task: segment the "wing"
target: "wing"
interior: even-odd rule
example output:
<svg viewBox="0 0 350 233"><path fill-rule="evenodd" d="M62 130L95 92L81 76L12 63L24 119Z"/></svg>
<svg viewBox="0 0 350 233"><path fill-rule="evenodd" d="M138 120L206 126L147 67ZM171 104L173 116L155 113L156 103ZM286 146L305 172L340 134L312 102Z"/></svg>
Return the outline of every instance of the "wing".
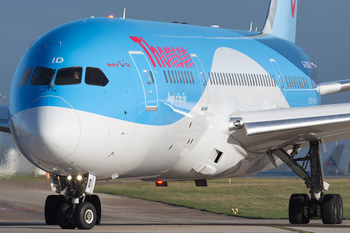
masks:
<svg viewBox="0 0 350 233"><path fill-rule="evenodd" d="M286 147L298 144L302 147L308 146L310 141L317 139L324 143L350 138L350 104L336 104L334 105L323 105L319 106L294 108L247 112L240 112L231 115L229 123L229 130L233 138L249 150L259 152L263 152L267 150Z"/></svg>
<svg viewBox="0 0 350 233"><path fill-rule="evenodd" d="M332 94L341 92L348 91L350 90L350 80L339 80L341 81L328 82L324 83L320 83L318 86L319 93L323 96L324 95Z"/></svg>
<svg viewBox="0 0 350 233"><path fill-rule="evenodd" d="M10 131L8 119L8 113L9 115L8 107L6 106L0 106L0 132L10 133Z"/></svg>

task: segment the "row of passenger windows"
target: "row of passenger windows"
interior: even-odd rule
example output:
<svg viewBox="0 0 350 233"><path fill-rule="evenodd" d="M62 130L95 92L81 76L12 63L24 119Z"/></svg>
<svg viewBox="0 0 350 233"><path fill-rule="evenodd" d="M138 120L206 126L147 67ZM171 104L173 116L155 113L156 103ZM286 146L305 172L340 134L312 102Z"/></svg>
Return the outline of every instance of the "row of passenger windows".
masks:
<svg viewBox="0 0 350 233"><path fill-rule="evenodd" d="M309 88L309 85L306 78L304 77L296 77L286 76L285 79L286 79L287 87L290 88Z"/></svg>
<svg viewBox="0 0 350 233"><path fill-rule="evenodd" d="M175 83L192 84L196 83L194 81L193 75L191 71L172 71L168 70L167 72L164 70L163 70L166 82L167 83Z"/></svg>
<svg viewBox="0 0 350 233"><path fill-rule="evenodd" d="M275 77L273 75L255 74L247 74L229 73L209 72L210 82L213 85L223 85L246 86L256 86L275 87L277 86ZM285 80L287 88L300 88L309 89L309 83L305 77L297 77L285 76ZM316 84L312 81L312 87L315 88ZM285 85L283 79L282 81L282 89Z"/></svg>
<svg viewBox="0 0 350 233"><path fill-rule="evenodd" d="M214 72L208 72L209 79L210 85L221 85L244 86L254 86L275 87L277 86L275 77L273 75L257 74L228 73ZM187 71L167 71L163 70L166 83L187 83L194 84L194 80L192 72ZM309 85L305 77L297 77L285 76L286 86L289 88L309 88ZM284 84L282 84L282 88L284 88Z"/></svg>
<svg viewBox="0 0 350 233"><path fill-rule="evenodd" d="M257 86L276 87L276 82L274 76L269 75L255 74L249 74L229 73L209 72L208 74L210 78L210 84L215 85L224 85L245 86Z"/></svg>
<svg viewBox="0 0 350 233"><path fill-rule="evenodd" d="M19 87L27 85L30 82L31 85L50 85L52 81L55 76L55 70L45 67L36 67L33 73L33 68L31 67L25 70L22 75L18 83ZM83 67L70 67L68 68L64 68L57 70L56 77L54 83L56 85L69 85L80 84L82 80L82 75ZM93 67L87 67L85 74L85 83L89 85L102 86L106 86L109 81L101 69Z"/></svg>

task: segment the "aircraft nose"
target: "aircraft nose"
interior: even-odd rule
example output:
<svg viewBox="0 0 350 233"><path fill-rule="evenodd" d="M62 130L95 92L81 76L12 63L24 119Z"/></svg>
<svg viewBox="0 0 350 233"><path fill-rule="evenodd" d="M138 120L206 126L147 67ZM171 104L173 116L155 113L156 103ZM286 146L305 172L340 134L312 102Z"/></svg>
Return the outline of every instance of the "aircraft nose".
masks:
<svg viewBox="0 0 350 233"><path fill-rule="evenodd" d="M63 99L59 97L48 96L44 97L41 97L34 101L25 111L20 122L20 126L22 133L22 137L24 137L26 142L26 150L29 150L33 156L42 161L47 162L53 162L61 160L71 155L76 149L80 140L80 121L74 109Z"/></svg>

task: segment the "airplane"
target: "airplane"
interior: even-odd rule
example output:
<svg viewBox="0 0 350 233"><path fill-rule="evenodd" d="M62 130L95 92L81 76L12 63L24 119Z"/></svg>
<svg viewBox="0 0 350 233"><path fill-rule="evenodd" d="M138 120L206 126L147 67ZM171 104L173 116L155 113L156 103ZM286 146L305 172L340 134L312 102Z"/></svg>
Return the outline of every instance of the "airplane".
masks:
<svg viewBox="0 0 350 233"><path fill-rule="evenodd" d="M339 174L339 169L341 157L342 157L344 148L344 144L338 144L334 149L330 155L323 163L324 171L324 173L330 175Z"/></svg>
<svg viewBox="0 0 350 233"><path fill-rule="evenodd" d="M319 105L322 96L350 90L350 80L320 83L317 68L304 51L295 44L297 9L298 0L271 0L262 31L246 31L172 23L153 22L109 17L92 17L71 22L50 30L32 43L24 54L18 65L12 81L9 106L0 108L0 131L11 134L19 150L31 163L50 174L50 185L56 195L49 195L45 202L45 222L49 225L58 225L64 229L90 229L101 222L101 205L99 197L93 193L96 180L125 179L139 179L145 181L162 181L164 186L168 181L194 180L197 186L205 186L207 180L228 177L242 177L255 174L285 163L302 179L310 190L310 194L292 194L289 203L289 220L291 224L306 224L314 217L321 218L324 224L341 224L343 219L343 205L341 195L325 193L329 186L325 181L319 146L329 142L350 138L350 104ZM295 157L299 150L309 146L309 153L303 159L311 164L310 175Z"/></svg>

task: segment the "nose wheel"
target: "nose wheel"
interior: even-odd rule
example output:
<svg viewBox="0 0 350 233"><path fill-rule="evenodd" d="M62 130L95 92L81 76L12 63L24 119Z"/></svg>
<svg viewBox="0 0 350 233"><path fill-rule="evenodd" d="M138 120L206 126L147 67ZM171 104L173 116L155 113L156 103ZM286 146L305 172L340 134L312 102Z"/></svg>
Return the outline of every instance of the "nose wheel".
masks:
<svg viewBox="0 0 350 233"><path fill-rule="evenodd" d="M57 216L57 211L60 205L65 202L65 197L62 195L49 195L46 200L45 205L45 221L47 225L58 225Z"/></svg>
<svg viewBox="0 0 350 233"><path fill-rule="evenodd" d="M88 202L82 202L84 203L80 203L76 208L74 212L74 221L78 229L90 229L96 224L97 214L95 207L90 203Z"/></svg>
<svg viewBox="0 0 350 233"><path fill-rule="evenodd" d="M58 193L65 189L65 195L49 195L46 200L45 205L45 220L48 225L58 225L63 229L75 229L76 227L79 229L90 229L99 224L101 220L101 203L99 197L96 195L87 195L92 193L94 184L90 179L91 175L86 175L84 179L75 179L71 177L68 179L65 177L51 175L51 188Z"/></svg>
<svg viewBox="0 0 350 233"><path fill-rule="evenodd" d="M73 210L72 206L65 202L60 205L57 211L57 221L59 226L63 229L75 229L76 226L72 217L73 217Z"/></svg>

